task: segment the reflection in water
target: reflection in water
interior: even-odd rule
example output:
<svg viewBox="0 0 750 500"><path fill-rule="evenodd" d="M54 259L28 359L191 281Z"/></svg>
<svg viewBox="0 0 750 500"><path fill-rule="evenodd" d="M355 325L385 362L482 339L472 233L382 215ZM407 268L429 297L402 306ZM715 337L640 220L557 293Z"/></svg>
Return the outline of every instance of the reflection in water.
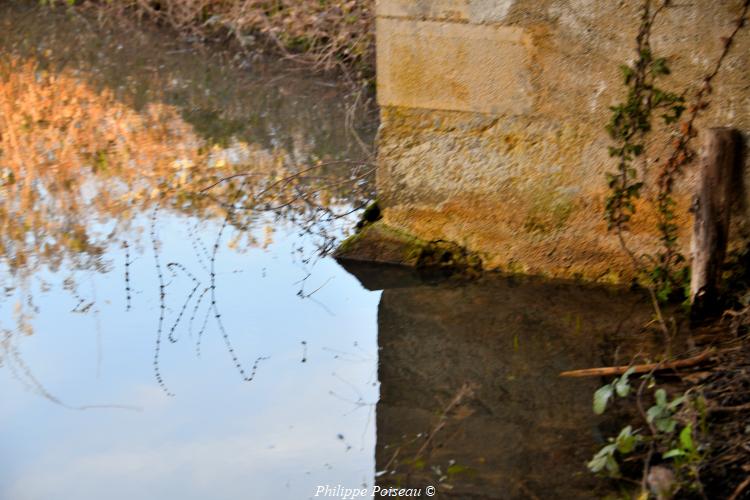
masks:
<svg viewBox="0 0 750 500"><path fill-rule="evenodd" d="M27 499L305 498L322 482L372 483L373 405L377 399L374 295L363 290L324 254L352 223L352 211L371 197L367 162L347 160L366 157L359 143L371 141L373 124L356 122L340 89L330 83L284 68L239 68L223 57L200 54L157 33L42 9L27 2L3 2L0 10L0 254L3 289L0 299L0 389L5 403L0 407L0 498Z"/></svg>
<svg viewBox="0 0 750 500"><path fill-rule="evenodd" d="M628 338L624 333L636 331L649 315L634 316L633 309L645 297L562 283L546 283L528 279L487 278L479 282L430 285L423 284L401 271L355 266L351 269L367 287L385 287L379 304L378 327L380 398L377 407L376 481L383 486L437 487L442 498L520 499L529 498L602 498L605 492L597 490L599 482L587 473L585 465L608 431L600 432L600 426L607 424L591 412L591 396L600 384L598 379L560 379L560 371L612 363L600 354Z"/></svg>
<svg viewBox="0 0 750 500"><path fill-rule="evenodd" d="M107 240L91 233L95 221L113 223L106 234L113 235L127 230L135 214L149 210L157 202L165 208L202 218L219 216L229 208L240 208L227 215L227 224L246 231L260 211L267 211L296 220L308 220L332 206L349 206L358 193L351 188L370 173L368 169L348 168L347 177L327 166L352 166L344 160L317 163L302 170L289 153L280 148L269 151L258 145L236 141L224 148L197 135L192 126L183 121L175 107L154 103L137 112L116 100L109 90L95 91L84 81L65 72L53 74L39 68L38 62L11 58L0 65L0 104L4 132L0 137L5 194L0 219L3 229L2 251L11 270L16 271L43 263L57 269L64 258L76 259L79 265L100 255Z"/></svg>
<svg viewBox="0 0 750 500"><path fill-rule="evenodd" d="M9 272L19 278L31 276L43 264L56 271L62 266L106 272L109 266L103 258L109 245L128 247L135 242L126 239L138 228L133 219L150 211L148 230L159 287L159 314L154 359L155 378L168 393L159 364L163 330L167 321L165 271L161 261L157 224L159 211L187 214L194 218L222 220L214 240L207 245L198 239L200 263L208 275L203 283L188 272L197 289L204 286L196 305L204 298L210 303L210 314L242 379L251 381L261 357L248 369L239 361L223 323L216 295L216 258L224 236L231 231L229 247L247 247L257 243L254 228L264 219L258 214L271 213L278 219L294 221L303 231L317 238L322 253L331 248L339 233L332 227L335 220L351 212L352 203L360 207L368 193L357 189L370 172L355 163L346 176L325 167L332 165L349 165L344 161L316 162L312 167L300 168L282 148L271 151L236 140L224 148L197 135L172 106L151 103L138 112L118 102L108 90L94 91L86 82L65 72L53 74L40 69L35 60L22 62L12 57L0 70L5 77L0 81L0 108L4 120L1 143L5 195L0 217L2 228L0 250ZM22 306L17 318L29 334L31 310ZM193 297L191 293L170 328L176 329ZM274 226L266 221L263 245L268 246ZM173 274L180 263L164 263ZM128 271L126 294L130 287ZM75 284L68 287L75 293Z"/></svg>
<svg viewBox="0 0 750 500"><path fill-rule="evenodd" d="M176 342L174 335L189 305L197 312L205 299L208 304L198 339L213 320L242 379L252 380L261 357L248 368L239 360L221 317L216 290L216 257L226 235L231 249L260 245L257 226L264 226L262 246L267 247L280 220L291 222L314 239L322 256L330 250L341 233L335 222L360 207L370 195L366 182L372 171L366 163L338 159L316 159L317 137L308 142L298 124L291 128L292 141L285 140L281 130L276 130L277 145L247 142L238 135L220 134L216 131L248 132L238 127L212 127L212 120L232 120L218 113L206 112L193 96L208 92L209 88L181 89L186 108L177 108L159 88L138 86L139 97L118 94L110 75L80 60L71 62L78 48L72 47L55 57L51 48L29 54L22 50L30 37L22 37L23 45L9 41L10 54L0 59L0 162L4 193L0 214L0 254L7 271L17 279L16 288L28 288L26 281L44 265L50 269L111 271L112 261L105 258L111 246L125 248L125 291L128 311L131 303L130 248L140 244L138 233L148 233L159 285L159 313L154 356L154 375L165 392L169 392L159 365L164 329L169 328L168 342ZM190 241L206 276L199 279L178 262L161 262L157 214L163 212L184 214L200 220L220 219L217 235L206 243L192 231ZM187 274L195 285L174 319L166 311L166 272ZM34 311L30 300L18 300L17 325L28 336ZM77 297L75 279L68 277L65 288ZM266 118L266 127L281 129L285 124L273 124ZM72 311L85 314L93 303L81 311L79 303ZM293 144L294 152L286 150L284 144ZM8 333L5 344L14 344ZM35 52L46 44L41 40Z"/></svg>

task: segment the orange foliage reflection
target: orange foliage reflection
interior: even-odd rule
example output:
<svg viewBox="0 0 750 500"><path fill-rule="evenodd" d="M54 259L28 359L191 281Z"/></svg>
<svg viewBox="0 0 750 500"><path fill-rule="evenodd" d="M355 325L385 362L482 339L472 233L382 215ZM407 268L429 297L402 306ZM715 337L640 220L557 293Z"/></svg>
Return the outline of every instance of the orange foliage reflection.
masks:
<svg viewBox="0 0 750 500"><path fill-rule="evenodd" d="M283 150L270 152L254 145L236 141L227 147L213 145L200 137L172 106L154 102L137 112L116 99L111 91L95 89L85 81L85 75L71 71L54 74L41 69L34 60L0 59L0 181L2 196L0 203L0 253L13 271L33 267L41 261L57 269L64 258L99 255L112 234L129 226L136 214L152 207L156 202L181 212L202 217L225 216L228 206L241 205L243 209L231 214L231 222L235 227L248 228L254 209L277 206L278 210L309 216L333 205L346 203L353 187L363 177L357 173L339 174L335 183L328 175L294 175L311 170L298 167ZM117 227L106 234L95 234L93 228L103 222L113 222ZM213 185L207 196L202 189Z"/></svg>

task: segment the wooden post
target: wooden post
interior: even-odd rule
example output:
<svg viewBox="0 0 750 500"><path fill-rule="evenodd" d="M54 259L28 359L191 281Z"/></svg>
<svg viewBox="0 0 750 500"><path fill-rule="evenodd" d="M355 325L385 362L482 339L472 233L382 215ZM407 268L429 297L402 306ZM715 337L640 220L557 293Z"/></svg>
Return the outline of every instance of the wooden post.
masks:
<svg viewBox="0 0 750 500"><path fill-rule="evenodd" d="M717 288L722 265L726 254L730 218L732 178L740 147L739 133L729 128L713 128L706 131L701 159L699 185L694 210L695 219L691 247L692 260L691 275L691 298L693 317L698 318L710 314L717 303Z"/></svg>

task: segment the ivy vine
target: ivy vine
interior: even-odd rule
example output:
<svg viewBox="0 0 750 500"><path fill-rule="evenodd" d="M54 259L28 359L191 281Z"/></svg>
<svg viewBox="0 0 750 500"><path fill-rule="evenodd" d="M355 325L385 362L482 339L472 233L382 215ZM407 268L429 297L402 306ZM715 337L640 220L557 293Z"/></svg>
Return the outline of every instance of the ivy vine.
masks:
<svg viewBox="0 0 750 500"><path fill-rule="evenodd" d="M654 0L644 0L641 10L639 27L636 39L636 58L633 64L620 66L627 94L624 102L611 107L612 115L606 128L614 143L609 149L610 156L617 159L616 171L605 174L610 191L605 203L605 215L609 230L616 232L623 246L634 262L638 271L654 289L658 298L664 302L676 292L686 289L689 275L686 259L679 250L676 204L673 195L675 182L695 156L690 144L697 135L695 122L700 113L709 106L708 96L712 93L712 81L718 73L736 35L745 24L750 0L744 0L741 13L730 36L722 38L723 49L711 72L704 77L689 106L686 102L686 91L679 94L662 89L657 84L660 78L671 72L666 58L655 55L651 46L652 29L659 14L671 5L671 0L661 0L654 9ZM653 120L657 113L666 127L674 127L669 158L661 165L657 178L656 206L660 244L660 250L654 255L645 255L646 266L625 244L623 233L628 230L644 185L643 172L639 172L636 162L644 159L647 135L653 130Z"/></svg>

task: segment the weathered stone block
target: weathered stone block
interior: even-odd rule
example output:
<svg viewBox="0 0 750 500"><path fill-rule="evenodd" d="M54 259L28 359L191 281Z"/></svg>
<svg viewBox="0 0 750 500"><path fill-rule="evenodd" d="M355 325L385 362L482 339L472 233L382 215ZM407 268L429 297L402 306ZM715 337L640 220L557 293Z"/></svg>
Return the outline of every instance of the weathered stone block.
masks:
<svg viewBox="0 0 750 500"><path fill-rule="evenodd" d="M381 18L377 21L378 43L378 100L381 105L501 114L521 114L529 112L533 105L529 65L529 41L522 28Z"/></svg>

